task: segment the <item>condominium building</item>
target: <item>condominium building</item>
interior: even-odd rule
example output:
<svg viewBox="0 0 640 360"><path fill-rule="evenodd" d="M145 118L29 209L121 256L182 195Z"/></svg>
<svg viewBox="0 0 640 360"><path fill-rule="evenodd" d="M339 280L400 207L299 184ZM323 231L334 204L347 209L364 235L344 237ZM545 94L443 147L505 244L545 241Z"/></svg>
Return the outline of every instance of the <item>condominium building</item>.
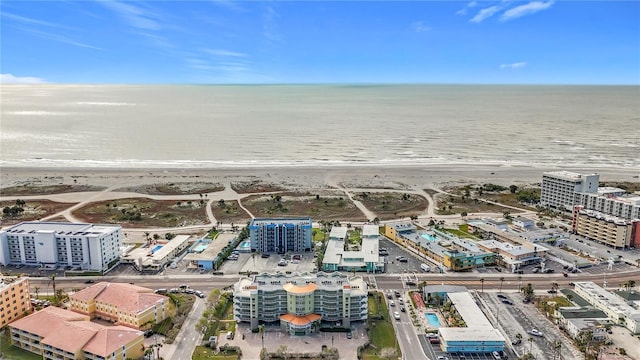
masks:
<svg viewBox="0 0 640 360"><path fill-rule="evenodd" d="M73 360L77 359L98 360L113 360L140 359L144 354L144 339L143 332L121 326L107 326L90 322L89 316L83 315L56 307L50 306L9 324L12 344L24 350L40 355L45 360Z"/></svg>
<svg viewBox="0 0 640 360"><path fill-rule="evenodd" d="M148 329L175 313L175 307L168 297L154 293L151 289L123 283L116 283L100 282L73 294L69 296L69 310L87 315L91 318L98 318L110 321L117 324L137 329Z"/></svg>
<svg viewBox="0 0 640 360"><path fill-rule="evenodd" d="M345 243L348 229L345 227L332 227L330 235L323 258L322 266L324 271L359 271L377 273L384 271L384 260L379 254L379 229L377 225L363 225L361 235L361 244L359 249L355 250L345 250Z"/></svg>
<svg viewBox="0 0 640 360"><path fill-rule="evenodd" d="M625 194L623 189L605 187L607 188L599 188L597 193L583 193L579 194L580 198L579 203L586 209L595 211L629 220L640 219L640 195Z"/></svg>
<svg viewBox="0 0 640 360"><path fill-rule="evenodd" d="M234 306L234 317L237 322L249 322L251 329L257 329L260 323L271 323L279 321L282 329L293 335L307 335L319 329L321 322L340 323L342 327L349 327L352 321L362 321L367 319L368 306L367 299L367 284L361 277L352 277L339 273L328 274L321 272L316 274L304 274L286 275L281 273L256 275L252 278L241 278L234 286L233 296Z"/></svg>
<svg viewBox="0 0 640 360"><path fill-rule="evenodd" d="M2 277L0 280L0 328L15 320L20 318L31 310L29 281L28 278Z"/></svg>
<svg viewBox="0 0 640 360"><path fill-rule="evenodd" d="M640 334L640 310L628 304L626 300L617 295L606 290L592 282L575 282L574 292L596 308L604 312L612 322L623 326L630 330L632 334Z"/></svg>
<svg viewBox="0 0 640 360"><path fill-rule="evenodd" d="M0 231L0 263L4 265L11 264L54 268L58 266L69 266L84 270L97 271L104 271L116 263L119 258L119 249L121 244L122 234L121 227L117 225L100 225L52 222L23 222Z"/></svg>
<svg viewBox="0 0 640 360"><path fill-rule="evenodd" d="M570 210L580 201L580 193L596 193L599 185L599 174L594 174L586 175L565 171L557 171L553 172L544 172L542 180L540 202L541 206L546 206L562 210Z"/></svg>
<svg viewBox="0 0 640 360"><path fill-rule="evenodd" d="M572 228L573 232L604 244L617 248L640 247L640 219L630 220L590 210L586 210L581 206L575 206L573 215Z"/></svg>
<svg viewBox="0 0 640 360"><path fill-rule="evenodd" d="M312 222L311 218L256 218L251 221L249 225L251 247L252 251L258 251L264 253L273 253L284 254L288 252L299 252L311 250L312 227Z"/></svg>

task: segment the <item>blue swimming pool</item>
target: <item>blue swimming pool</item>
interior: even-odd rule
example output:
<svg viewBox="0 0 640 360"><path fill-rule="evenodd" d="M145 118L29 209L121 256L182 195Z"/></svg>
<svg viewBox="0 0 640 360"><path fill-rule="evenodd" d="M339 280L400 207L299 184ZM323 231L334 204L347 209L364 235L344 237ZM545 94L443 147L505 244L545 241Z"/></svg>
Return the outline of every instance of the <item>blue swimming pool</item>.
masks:
<svg viewBox="0 0 640 360"><path fill-rule="evenodd" d="M163 247L163 245L159 245L155 246L152 250L152 253L154 253Z"/></svg>
<svg viewBox="0 0 640 360"><path fill-rule="evenodd" d="M250 248L251 246L251 245L250 241L245 241L240 244L240 249L241 249L245 250Z"/></svg>
<svg viewBox="0 0 640 360"><path fill-rule="evenodd" d="M431 241L435 241L435 237L431 235L424 233L425 234L421 234L421 237L427 240Z"/></svg>
<svg viewBox="0 0 640 360"><path fill-rule="evenodd" d="M427 321L431 327L439 328L441 325L439 319L435 313L426 313L425 316Z"/></svg>

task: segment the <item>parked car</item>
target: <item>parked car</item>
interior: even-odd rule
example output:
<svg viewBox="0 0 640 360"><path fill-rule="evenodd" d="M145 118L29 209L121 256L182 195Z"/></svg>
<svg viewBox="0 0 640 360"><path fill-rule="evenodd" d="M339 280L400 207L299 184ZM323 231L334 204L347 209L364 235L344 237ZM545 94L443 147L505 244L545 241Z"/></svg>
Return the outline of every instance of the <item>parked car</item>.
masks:
<svg viewBox="0 0 640 360"><path fill-rule="evenodd" d="M498 294L497 297L503 299L507 299L507 298L506 296L502 294Z"/></svg>
<svg viewBox="0 0 640 360"><path fill-rule="evenodd" d="M522 343L522 339L515 339L512 341L512 345L518 345Z"/></svg>
<svg viewBox="0 0 640 360"><path fill-rule="evenodd" d="M404 263L408 262L408 259L405 257L401 257L397 260L400 262L404 262Z"/></svg>
<svg viewBox="0 0 640 360"><path fill-rule="evenodd" d="M262 253L261 256L263 258L269 258L270 256L270 254L268 253Z"/></svg>
<svg viewBox="0 0 640 360"><path fill-rule="evenodd" d="M352 339L352 332L350 331L348 331L346 335L347 340L348 339Z"/></svg>
<svg viewBox="0 0 640 360"><path fill-rule="evenodd" d="M205 296L203 292L198 290L199 291L195 291L195 295L201 298L204 298Z"/></svg>
<svg viewBox="0 0 640 360"><path fill-rule="evenodd" d="M509 305L513 305L513 302L512 301L507 299L503 299L502 302L503 303Z"/></svg>
<svg viewBox="0 0 640 360"><path fill-rule="evenodd" d="M88 280L87 280L83 283L87 284L91 284L95 283L95 280L90 279Z"/></svg>
<svg viewBox="0 0 640 360"><path fill-rule="evenodd" d="M435 337L431 337L430 339L429 337L429 342L432 344L439 344L440 342L439 338ZM448 359L446 356L445 359Z"/></svg>
<svg viewBox="0 0 640 360"><path fill-rule="evenodd" d="M278 266L286 266L287 264L287 260L283 259L282 259L278 262Z"/></svg>

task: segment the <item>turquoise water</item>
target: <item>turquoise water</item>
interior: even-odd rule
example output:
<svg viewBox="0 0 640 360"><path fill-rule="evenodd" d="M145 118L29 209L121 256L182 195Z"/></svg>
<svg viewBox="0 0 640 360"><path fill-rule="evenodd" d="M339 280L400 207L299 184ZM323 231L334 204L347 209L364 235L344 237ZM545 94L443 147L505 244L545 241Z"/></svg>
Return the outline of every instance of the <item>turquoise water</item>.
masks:
<svg viewBox="0 0 640 360"><path fill-rule="evenodd" d="M193 249L193 251L198 253L202 252L207 248L208 244L201 244L197 246Z"/></svg>
<svg viewBox="0 0 640 360"><path fill-rule="evenodd" d="M163 245L158 245L156 246L152 249L152 252L154 253L163 247Z"/></svg>
<svg viewBox="0 0 640 360"><path fill-rule="evenodd" d="M432 236L428 234L422 234L421 237L427 240L431 241L435 241L435 237Z"/></svg>
<svg viewBox="0 0 640 360"><path fill-rule="evenodd" d="M441 325L439 319L436 314L432 313L426 313L425 316L430 326L435 327L440 327Z"/></svg>
<svg viewBox="0 0 640 360"><path fill-rule="evenodd" d="M240 244L240 249L249 249L251 247L251 243L249 241L245 241Z"/></svg>

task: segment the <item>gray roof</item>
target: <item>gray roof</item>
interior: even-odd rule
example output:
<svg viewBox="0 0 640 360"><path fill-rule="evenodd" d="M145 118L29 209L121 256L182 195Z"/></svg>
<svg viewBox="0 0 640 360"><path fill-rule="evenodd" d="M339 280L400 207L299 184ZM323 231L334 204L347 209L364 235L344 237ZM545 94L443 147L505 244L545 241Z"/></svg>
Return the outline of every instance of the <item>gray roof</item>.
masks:
<svg viewBox="0 0 640 360"><path fill-rule="evenodd" d="M24 234L41 232L54 233L58 235L91 235L109 233L121 227L118 225L102 225L96 226L92 224L84 223L45 222L23 222L3 230L5 232L9 234Z"/></svg>

